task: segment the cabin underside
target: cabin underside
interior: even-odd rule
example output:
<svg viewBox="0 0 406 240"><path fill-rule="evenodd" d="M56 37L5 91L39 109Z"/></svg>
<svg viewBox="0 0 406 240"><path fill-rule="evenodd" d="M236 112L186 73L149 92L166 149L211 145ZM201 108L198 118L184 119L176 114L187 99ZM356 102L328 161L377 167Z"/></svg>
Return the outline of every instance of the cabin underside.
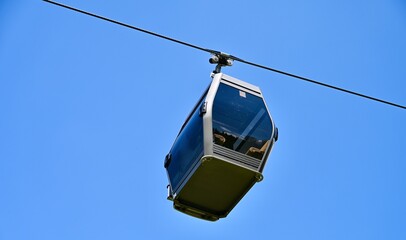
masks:
<svg viewBox="0 0 406 240"><path fill-rule="evenodd" d="M174 208L184 213L200 218L213 221L226 217L228 214L241 199L251 188L254 184L262 179L262 174L244 167L235 164L216 156L203 156L200 165L193 174L179 193L174 199Z"/></svg>

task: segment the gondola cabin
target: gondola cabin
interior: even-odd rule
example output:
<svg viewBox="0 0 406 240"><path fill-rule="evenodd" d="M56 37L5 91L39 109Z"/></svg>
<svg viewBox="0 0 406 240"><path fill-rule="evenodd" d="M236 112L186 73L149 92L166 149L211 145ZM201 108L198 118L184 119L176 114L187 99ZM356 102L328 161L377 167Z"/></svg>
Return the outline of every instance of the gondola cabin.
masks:
<svg viewBox="0 0 406 240"><path fill-rule="evenodd" d="M262 172L269 154L277 138L278 134L259 88L247 83L221 73L212 74L213 80L188 117L182 127L169 153L165 159L164 165L169 179L168 192L168 199L173 201L174 208L184 213L200 218L213 221L226 217L234 207L251 188L255 183L261 181L263 177Z"/></svg>

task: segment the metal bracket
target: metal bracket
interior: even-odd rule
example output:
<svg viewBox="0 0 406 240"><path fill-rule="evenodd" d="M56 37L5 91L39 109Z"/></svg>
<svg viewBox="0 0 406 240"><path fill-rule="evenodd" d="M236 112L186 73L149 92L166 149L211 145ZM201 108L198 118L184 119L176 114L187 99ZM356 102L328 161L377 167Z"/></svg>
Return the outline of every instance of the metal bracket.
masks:
<svg viewBox="0 0 406 240"><path fill-rule="evenodd" d="M232 66L233 62L233 61L232 57L228 54L221 52L217 53L214 53L209 60L210 63L213 64L217 64L213 73L220 73L221 71L221 67L226 66Z"/></svg>
<svg viewBox="0 0 406 240"><path fill-rule="evenodd" d="M173 201L174 197L172 194L171 184L170 186L168 183L167 188L168 191L167 200L169 200Z"/></svg>

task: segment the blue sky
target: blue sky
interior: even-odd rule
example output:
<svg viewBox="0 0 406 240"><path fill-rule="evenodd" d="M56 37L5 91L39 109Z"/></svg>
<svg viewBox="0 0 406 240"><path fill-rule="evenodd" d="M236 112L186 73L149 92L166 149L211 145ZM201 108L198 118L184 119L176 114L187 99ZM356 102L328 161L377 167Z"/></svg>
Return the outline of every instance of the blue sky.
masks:
<svg viewBox="0 0 406 240"><path fill-rule="evenodd" d="M406 111L324 88L239 63L222 71L227 74L260 86L279 131L279 138L264 170L264 180L255 186L226 218L213 223L193 218L173 210L171 202L166 200L167 177L163 167L163 161L187 115L210 81L210 73L214 67L208 63L208 54L48 4L42 1L1 0L0 8L0 239L189 239L245 239L254 237L260 239L405 239L406 207ZM402 0L336 1L128 1L85 1L65 0L63 3L204 47L224 51L244 59L348 89L406 105L406 4Z"/></svg>

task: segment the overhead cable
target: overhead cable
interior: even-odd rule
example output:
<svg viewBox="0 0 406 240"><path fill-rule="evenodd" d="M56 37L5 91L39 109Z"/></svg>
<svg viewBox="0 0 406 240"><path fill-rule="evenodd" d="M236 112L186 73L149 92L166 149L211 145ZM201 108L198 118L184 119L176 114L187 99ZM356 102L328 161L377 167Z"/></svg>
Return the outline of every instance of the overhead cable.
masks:
<svg viewBox="0 0 406 240"><path fill-rule="evenodd" d="M404 109L406 109L406 106L405 106L391 102L349 90L331 85L324 83L311 79L279 70L249 61L244 60L235 56L226 54L228 57L233 60L249 65L271 71L281 74L304 81L308 82L329 88L350 94L360 97L379 102L385 104ZM210 49L205 48L192 44L182 41L160 34L147 30L124 23L111 19L82 10L62 4L54 1L48 0L43 0L43 1L74 11L97 18L106 21L129 28L138 31L160 38L180 44L189 47L206 52L213 54L223 54L222 52Z"/></svg>

